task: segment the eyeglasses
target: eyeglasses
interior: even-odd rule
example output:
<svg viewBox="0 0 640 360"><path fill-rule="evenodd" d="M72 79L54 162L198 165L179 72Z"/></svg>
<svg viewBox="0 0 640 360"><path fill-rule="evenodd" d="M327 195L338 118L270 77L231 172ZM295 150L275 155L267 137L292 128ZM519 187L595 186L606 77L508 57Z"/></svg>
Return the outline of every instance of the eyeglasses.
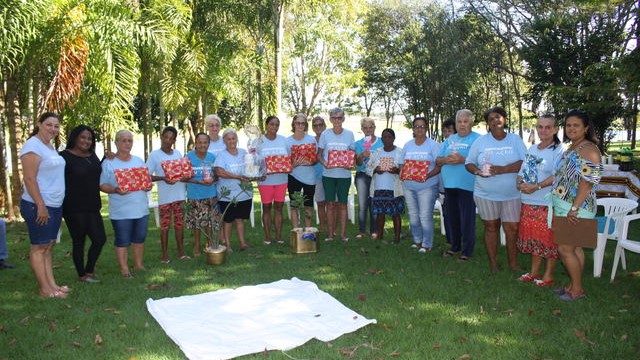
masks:
<svg viewBox="0 0 640 360"><path fill-rule="evenodd" d="M418 126L413 126L413 129L424 129L427 127L424 125L416 125Z"/></svg>
<svg viewBox="0 0 640 360"><path fill-rule="evenodd" d="M207 127L220 127L220 124L207 124Z"/></svg>
<svg viewBox="0 0 640 360"><path fill-rule="evenodd" d="M299 125L304 126L308 123L304 122L294 122L294 125Z"/></svg>
<svg viewBox="0 0 640 360"><path fill-rule="evenodd" d="M335 117L330 117L330 120L343 120L344 118L344 116L333 116Z"/></svg>
<svg viewBox="0 0 640 360"><path fill-rule="evenodd" d="M326 125L323 123L317 123L312 125L314 127L323 127Z"/></svg>

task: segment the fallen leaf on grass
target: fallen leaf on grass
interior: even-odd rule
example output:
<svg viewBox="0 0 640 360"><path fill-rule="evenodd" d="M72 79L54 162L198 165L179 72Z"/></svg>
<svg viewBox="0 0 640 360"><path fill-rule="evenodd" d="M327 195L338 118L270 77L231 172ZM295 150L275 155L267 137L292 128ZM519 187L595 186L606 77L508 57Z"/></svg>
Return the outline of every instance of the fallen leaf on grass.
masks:
<svg viewBox="0 0 640 360"><path fill-rule="evenodd" d="M148 290L156 290L161 288L161 286L159 285L153 284L149 284L147 287Z"/></svg>
<svg viewBox="0 0 640 360"><path fill-rule="evenodd" d="M49 349L54 347L54 344L52 343L50 343L43 346L44 349Z"/></svg>
<svg viewBox="0 0 640 360"><path fill-rule="evenodd" d="M76 327L66 330L70 333L72 333L76 331L81 327L79 326L74 326Z"/></svg>
<svg viewBox="0 0 640 360"><path fill-rule="evenodd" d="M383 272L383 270L379 269L369 269L366 271L370 274L379 275L377 274L382 274Z"/></svg>
<svg viewBox="0 0 640 360"><path fill-rule="evenodd" d="M531 310L528 311L528 316L533 316L534 312Z"/></svg>
<svg viewBox="0 0 640 360"><path fill-rule="evenodd" d="M623 300L624 299L627 299L631 297L630 295L626 294L622 295Z"/></svg>
<svg viewBox="0 0 640 360"><path fill-rule="evenodd" d="M383 329L388 331L389 330L390 330L389 326L385 323L383 322L381 325L381 326Z"/></svg>
<svg viewBox="0 0 640 360"><path fill-rule="evenodd" d="M360 254L367 254L368 252L368 250L362 247L360 249Z"/></svg>
<svg viewBox="0 0 640 360"><path fill-rule="evenodd" d="M484 310L483 306L480 306L480 314L484 314Z"/></svg>
<svg viewBox="0 0 640 360"><path fill-rule="evenodd" d="M80 343L76 342L72 342L71 345L76 348L80 348L83 346Z"/></svg>
<svg viewBox="0 0 640 360"><path fill-rule="evenodd" d="M535 329L530 329L529 332L529 334L534 335L539 335L543 332L541 330Z"/></svg>
<svg viewBox="0 0 640 360"><path fill-rule="evenodd" d="M29 319L30 321L30 316L28 316L24 318L19 321L20 324L24 325L28 325Z"/></svg>
<svg viewBox="0 0 640 360"><path fill-rule="evenodd" d="M49 325L49 327L50 331L55 332L57 329L57 324L55 322L51 322Z"/></svg>
<svg viewBox="0 0 640 360"><path fill-rule="evenodd" d="M458 342L463 343L461 344L466 343L467 339L466 337L461 337L463 338L458 339Z"/></svg>
<svg viewBox="0 0 640 360"><path fill-rule="evenodd" d="M575 328L573 328L573 331L576 336L583 342L586 342L592 345L596 344L592 341L586 338L586 336L584 332Z"/></svg>
<svg viewBox="0 0 640 360"><path fill-rule="evenodd" d="M108 307L110 308L105 308L104 311L109 312L113 312L117 310L114 308L112 308Z"/></svg>
<svg viewBox="0 0 640 360"><path fill-rule="evenodd" d="M434 344L433 348L438 349L442 348L440 347L442 346L438 343Z"/></svg>
<svg viewBox="0 0 640 360"><path fill-rule="evenodd" d="M5 328L3 324L0 324L0 332L5 332Z"/></svg>
<svg viewBox="0 0 640 360"><path fill-rule="evenodd" d="M358 295L358 300L363 302L367 299L366 298L367 295L363 293Z"/></svg>
<svg viewBox="0 0 640 360"><path fill-rule="evenodd" d="M134 351L137 349L134 347L127 347L126 349L129 351Z"/></svg>
<svg viewBox="0 0 640 360"><path fill-rule="evenodd" d="M345 250L344 253L346 255L350 255L353 253L351 251Z"/></svg>
<svg viewBox="0 0 640 360"><path fill-rule="evenodd" d="M400 356L401 353L399 351L395 351L391 353L390 352L389 356L394 356L392 357L399 356Z"/></svg>
<svg viewBox="0 0 640 360"><path fill-rule="evenodd" d="M11 346L15 346L17 344L17 340L16 338L12 338L9 342L8 344Z"/></svg>
<svg viewBox="0 0 640 360"><path fill-rule="evenodd" d="M457 359L462 360L466 360L471 359L471 355L467 354L464 354L462 355Z"/></svg>
<svg viewBox="0 0 640 360"><path fill-rule="evenodd" d="M103 341L102 337L98 334L97 333L94 339L94 343L97 345L102 345L103 343Z"/></svg>
<svg viewBox="0 0 640 360"><path fill-rule="evenodd" d="M86 307L82 310L86 313L89 313L90 312L90 308Z"/></svg>
<svg viewBox="0 0 640 360"><path fill-rule="evenodd" d="M504 344L504 340L502 338L498 337L496 337L494 343L497 345L502 345Z"/></svg>
<svg viewBox="0 0 640 360"><path fill-rule="evenodd" d="M72 307L72 305L70 304L65 304L65 306L67 309L71 309Z"/></svg>
<svg viewBox="0 0 640 360"><path fill-rule="evenodd" d="M552 312L552 314L556 316L560 316L561 314L561 310L559 309L554 309Z"/></svg>
<svg viewBox="0 0 640 360"><path fill-rule="evenodd" d="M516 310L512 309L506 309L508 310L504 310L503 313L507 313L511 314Z"/></svg>
<svg viewBox="0 0 640 360"><path fill-rule="evenodd" d="M628 339L628 335L627 334L623 334L620 339L622 341L626 341Z"/></svg>

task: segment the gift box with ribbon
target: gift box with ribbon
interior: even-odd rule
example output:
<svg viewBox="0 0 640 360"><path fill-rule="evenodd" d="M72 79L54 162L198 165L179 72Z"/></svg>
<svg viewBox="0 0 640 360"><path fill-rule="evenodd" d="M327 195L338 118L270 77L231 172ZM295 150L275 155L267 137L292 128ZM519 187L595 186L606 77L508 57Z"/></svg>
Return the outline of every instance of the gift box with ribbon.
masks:
<svg viewBox="0 0 640 360"><path fill-rule="evenodd" d="M317 151L316 148L316 144L310 143L309 144L291 145L291 158L295 161L297 161L298 165L313 165L316 161L316 155Z"/></svg>
<svg viewBox="0 0 640 360"><path fill-rule="evenodd" d="M353 168L355 164L355 151L351 150L329 150L328 155L327 168Z"/></svg>
<svg viewBox="0 0 640 360"><path fill-rule="evenodd" d="M188 158L183 158L179 159L162 161L161 166L165 174L165 179L171 181L178 181L184 178L191 178L193 175L193 170L191 162Z"/></svg>
<svg viewBox="0 0 640 360"><path fill-rule="evenodd" d="M266 173L269 174L286 173L290 173L292 170L291 156L287 155L272 155L270 156L266 156L265 160L266 168Z"/></svg>
<svg viewBox="0 0 640 360"><path fill-rule="evenodd" d="M115 177L119 188L125 191L133 191L146 190L150 188L152 184L149 172L147 167L139 167L135 168L119 169L114 170Z"/></svg>
<svg viewBox="0 0 640 360"><path fill-rule="evenodd" d="M426 181L430 165L430 162L425 160L405 160L404 165L400 174L400 180L411 180L419 182L422 182Z"/></svg>

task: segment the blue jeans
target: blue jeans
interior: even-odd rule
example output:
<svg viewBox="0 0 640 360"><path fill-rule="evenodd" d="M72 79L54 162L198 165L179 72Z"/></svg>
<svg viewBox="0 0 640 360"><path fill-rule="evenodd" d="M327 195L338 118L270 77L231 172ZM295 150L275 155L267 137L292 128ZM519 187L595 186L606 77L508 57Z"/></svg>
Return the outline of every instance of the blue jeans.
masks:
<svg viewBox="0 0 640 360"><path fill-rule="evenodd" d="M412 234L414 243L426 248L433 248L434 224L433 211L436 199L439 193L438 185L434 185L420 190L410 190L405 187L404 192L410 223L410 227Z"/></svg>
<svg viewBox="0 0 640 360"><path fill-rule="evenodd" d="M115 247L129 247L132 243L136 244L140 244L144 243L147 233L148 215L146 215L137 219L131 219L111 220L114 232L115 242Z"/></svg>
<svg viewBox="0 0 640 360"><path fill-rule="evenodd" d="M359 211L358 212L358 217L359 233L366 233L366 220L368 215L370 223L370 233L376 233L376 226L371 206L371 200L370 187L372 178L365 173L358 171L355 176L355 182L358 198Z"/></svg>
<svg viewBox="0 0 640 360"><path fill-rule="evenodd" d="M0 259L4 260L8 258L8 250L6 240L6 224L4 220L5 219L0 218Z"/></svg>
<svg viewBox="0 0 640 360"><path fill-rule="evenodd" d="M462 255L469 257L473 256L476 236L476 209L472 191L455 188L445 188L445 194L447 206L444 208L447 237L452 246L450 251L457 252L462 251Z"/></svg>

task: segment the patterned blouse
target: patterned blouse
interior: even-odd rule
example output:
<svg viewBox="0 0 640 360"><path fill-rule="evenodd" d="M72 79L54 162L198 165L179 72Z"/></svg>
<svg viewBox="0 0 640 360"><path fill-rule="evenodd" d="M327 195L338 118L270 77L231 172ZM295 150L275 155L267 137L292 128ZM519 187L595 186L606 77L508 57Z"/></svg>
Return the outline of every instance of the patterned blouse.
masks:
<svg viewBox="0 0 640 360"><path fill-rule="evenodd" d="M569 203L573 203L573 201L577 195L580 180L585 180L593 185L587 198L581 206L586 210L595 213L597 208L595 189L600 180L603 169L603 165L592 162L580 156L576 150L582 149L582 146L577 149L568 150L563 154L554 176L554 182L552 194Z"/></svg>

